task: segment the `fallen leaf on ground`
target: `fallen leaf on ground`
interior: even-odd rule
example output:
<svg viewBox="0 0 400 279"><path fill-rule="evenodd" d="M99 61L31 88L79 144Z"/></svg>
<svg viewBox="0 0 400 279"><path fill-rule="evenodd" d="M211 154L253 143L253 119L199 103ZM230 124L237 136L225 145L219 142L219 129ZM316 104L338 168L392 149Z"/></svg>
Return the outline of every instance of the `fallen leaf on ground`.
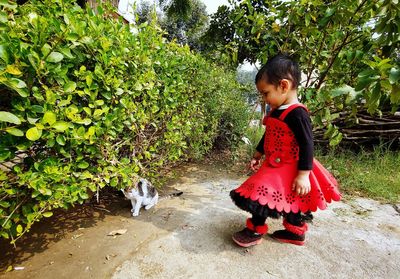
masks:
<svg viewBox="0 0 400 279"><path fill-rule="evenodd" d="M76 239L84 235L82 234L76 234L78 235L74 235L70 238L72 239Z"/></svg>
<svg viewBox="0 0 400 279"><path fill-rule="evenodd" d="M108 233L108 236L122 235L126 233L127 231L127 229L119 229L121 230L110 231L112 232Z"/></svg>
<svg viewBox="0 0 400 279"><path fill-rule="evenodd" d="M107 255L106 258L108 260L110 260L111 257L116 257L116 255L114 254L109 254L111 255Z"/></svg>
<svg viewBox="0 0 400 279"><path fill-rule="evenodd" d="M26 268L24 267L14 267L14 270L23 270Z"/></svg>

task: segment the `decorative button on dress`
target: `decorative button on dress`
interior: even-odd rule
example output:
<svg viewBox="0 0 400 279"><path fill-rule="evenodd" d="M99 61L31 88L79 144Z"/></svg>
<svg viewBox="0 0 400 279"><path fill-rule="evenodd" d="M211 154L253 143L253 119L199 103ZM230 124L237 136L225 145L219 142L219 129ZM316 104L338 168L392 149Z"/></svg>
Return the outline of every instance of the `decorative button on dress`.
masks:
<svg viewBox="0 0 400 279"><path fill-rule="evenodd" d="M268 117L264 118L264 123L266 127L264 144L265 158L259 170L234 191L242 197L257 202L261 205L280 212L291 213L314 211L318 209L325 209L332 200L339 201L341 196L337 187L338 184L334 177L315 159L313 161L313 168L310 173L310 177L311 190L307 195L301 196L297 195L292 189L293 182L298 173L299 147L294 134L284 120L288 113L299 106L305 108L303 104L294 104L285 110L279 118Z"/></svg>

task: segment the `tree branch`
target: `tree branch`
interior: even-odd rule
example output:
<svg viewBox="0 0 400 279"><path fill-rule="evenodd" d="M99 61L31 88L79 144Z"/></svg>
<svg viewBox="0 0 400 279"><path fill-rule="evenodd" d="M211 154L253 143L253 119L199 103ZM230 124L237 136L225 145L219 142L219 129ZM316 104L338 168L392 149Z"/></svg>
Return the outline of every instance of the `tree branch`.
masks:
<svg viewBox="0 0 400 279"><path fill-rule="evenodd" d="M350 36L351 32L349 31L347 31L344 39L341 45L337 48L335 48L336 53L334 54L330 60L329 64L327 68L321 75L319 79L319 81L316 87L316 89L319 89L322 85L328 73L332 67L341 50L342 50L344 46L345 46L350 42L347 42L347 40ZM368 0L364 0L363 2L359 4L355 11L349 20L348 25L349 26L350 26L354 18L354 17L358 12L365 4Z"/></svg>

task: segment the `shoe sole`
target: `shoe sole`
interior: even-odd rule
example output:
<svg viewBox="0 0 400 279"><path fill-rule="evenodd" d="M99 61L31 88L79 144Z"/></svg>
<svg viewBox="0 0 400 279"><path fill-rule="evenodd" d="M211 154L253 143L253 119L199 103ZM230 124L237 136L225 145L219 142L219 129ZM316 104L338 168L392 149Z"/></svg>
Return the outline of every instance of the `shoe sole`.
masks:
<svg viewBox="0 0 400 279"><path fill-rule="evenodd" d="M260 244L262 242L262 238L261 238L258 240L248 243L243 243L237 240L233 237L232 236L233 241L237 244L242 247L248 247Z"/></svg>
<svg viewBox="0 0 400 279"><path fill-rule="evenodd" d="M299 241L293 240L283 239L272 236L270 236L274 239L280 242L284 243L295 244L293 245L303 246L305 243L305 241Z"/></svg>

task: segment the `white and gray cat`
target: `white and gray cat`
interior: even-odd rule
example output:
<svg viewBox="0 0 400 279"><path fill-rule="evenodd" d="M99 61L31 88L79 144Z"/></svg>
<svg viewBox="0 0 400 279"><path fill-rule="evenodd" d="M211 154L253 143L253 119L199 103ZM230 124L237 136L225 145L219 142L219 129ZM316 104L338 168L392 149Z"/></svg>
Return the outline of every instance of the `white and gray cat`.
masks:
<svg viewBox="0 0 400 279"><path fill-rule="evenodd" d="M147 210L156 205L159 201L159 195L157 189L146 179L140 178L138 182L135 187L125 189L121 189L125 197L131 201L132 207L131 211L133 216L135 217L139 215L140 208L144 206L146 211ZM177 193L168 194L170 195L160 198L163 199L174 196L179 196L184 192L176 192Z"/></svg>

